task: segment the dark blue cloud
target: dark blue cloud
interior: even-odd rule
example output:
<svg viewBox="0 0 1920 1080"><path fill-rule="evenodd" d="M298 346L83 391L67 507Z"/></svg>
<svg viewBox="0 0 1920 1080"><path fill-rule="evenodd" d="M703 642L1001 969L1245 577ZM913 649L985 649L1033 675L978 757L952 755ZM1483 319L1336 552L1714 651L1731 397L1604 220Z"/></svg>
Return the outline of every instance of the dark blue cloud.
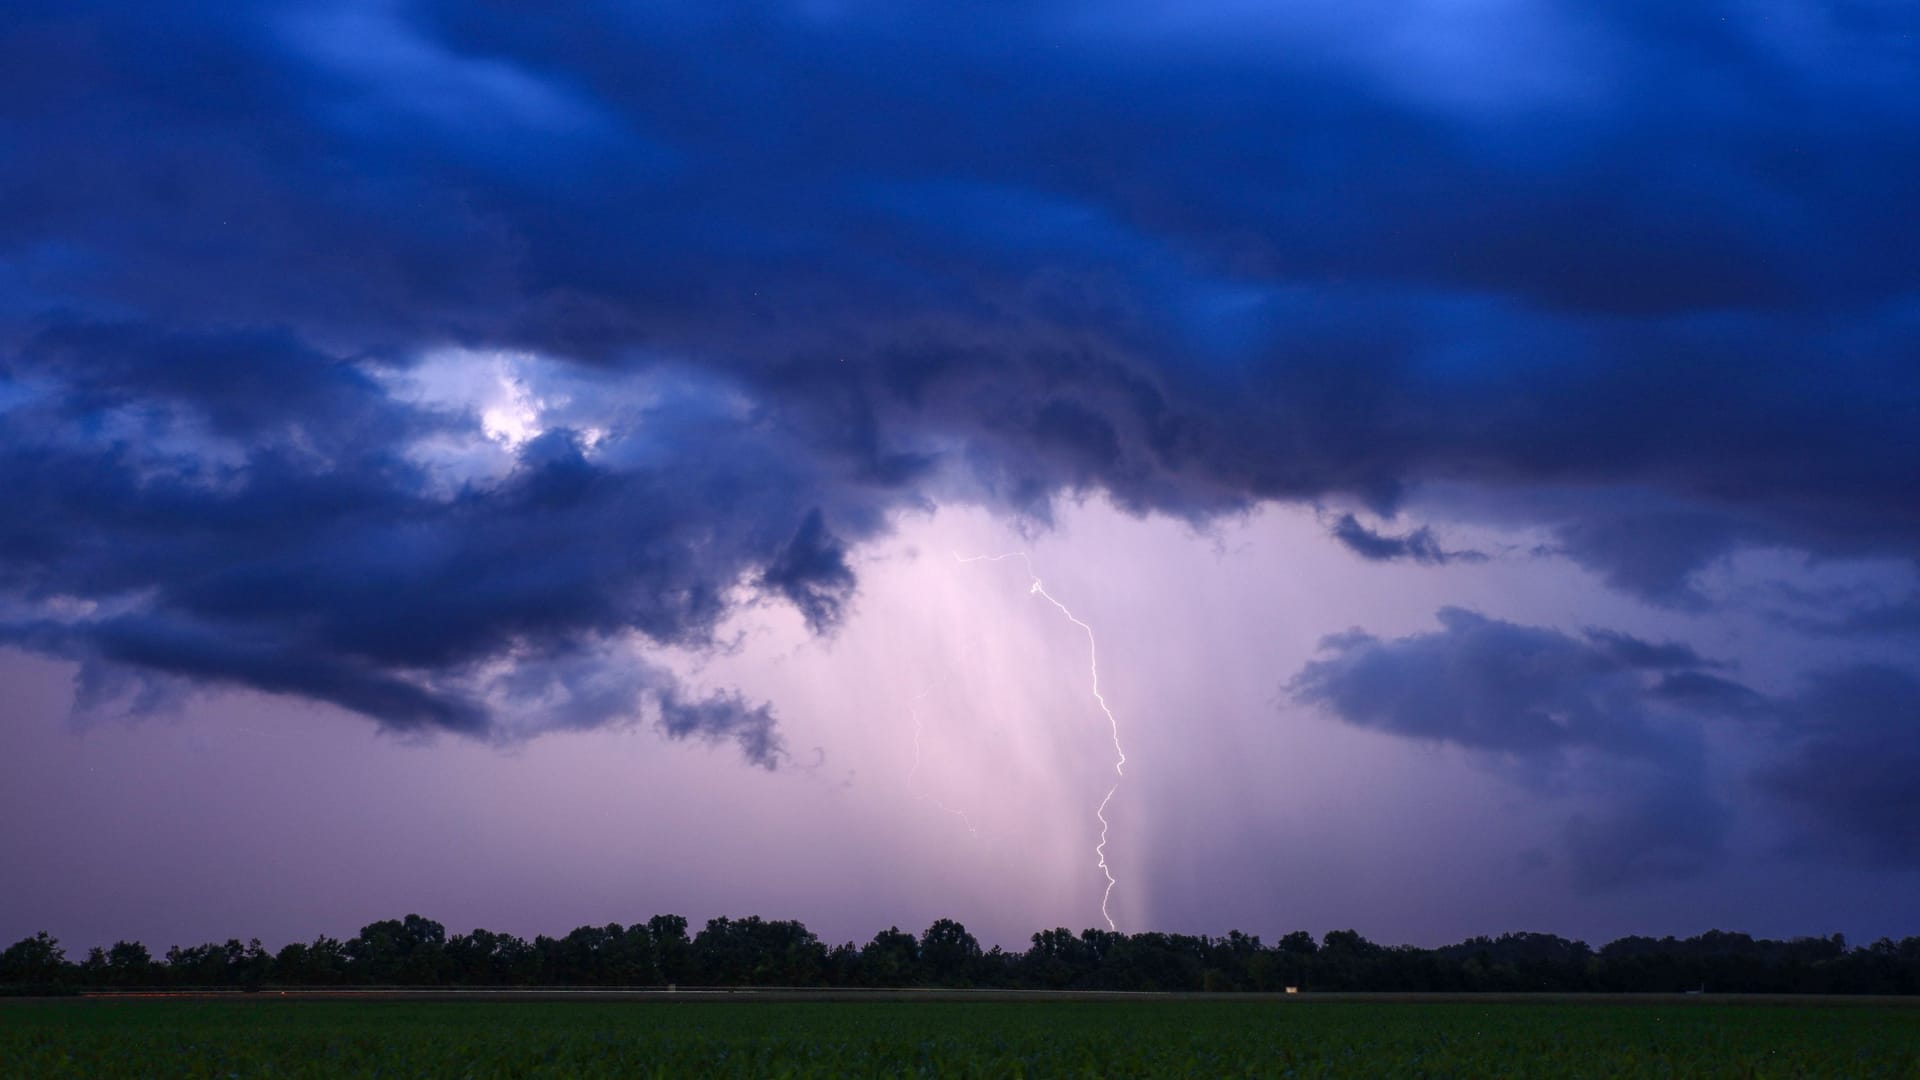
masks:
<svg viewBox="0 0 1920 1080"><path fill-rule="evenodd" d="M1833 860L1908 867L1920 865L1920 786L1913 781L1920 771L1920 679L1908 670L1862 665L1818 673L1778 710L1781 735L1789 752L1761 770L1756 780L1763 790L1791 806L1805 827L1792 843L1804 854Z"/></svg>
<svg viewBox="0 0 1920 1080"><path fill-rule="evenodd" d="M1418 495L1423 515L1531 526L1614 586L1667 605L1704 605L1696 573L1743 546L1912 560L1920 550L1920 367L1920 221L1908 204L1920 180L1920 16L1889 5L1616 5L1599 14L1546 6L1496 19L1447 6L1246 8L1164 3L669 5L368 3L349 4L14 4L0 41L0 479L21 510L0 527L0 580L21 604L77 596L184 644L118 651L121 661L325 698L400 723L495 727L449 694L504 657L593 655L624 634L650 645L702 642L740 583L758 582L823 630L846 611L856 586L844 555L904 506L967 498L1042 520L1060 495L1105 491L1126 509L1203 517L1271 499L1347 500L1387 516ZM485 418L396 394L397 379L450 348L527 352L597 382L594 399L638 403L667 375L701 388L635 422L553 421L504 474L449 483L422 464L424 447L473 437ZM1364 556L1444 560L1430 533L1380 534L1355 524L1342 538ZM64 647L108 657L104 615ZM306 656L333 692L272 675ZM395 678L452 711L399 706Z"/></svg>
<svg viewBox="0 0 1920 1080"><path fill-rule="evenodd" d="M1457 608L1444 608L1437 614L1442 630L1387 642L1356 630L1323 641L1327 656L1309 663L1289 685L1295 699L1324 706L1351 724L1541 763L1557 762L1569 751L1588 749L1626 758L1661 758L1685 750L1685 741L1662 728L1653 709L1659 673L1703 664L1685 645L1649 643L1612 632L1591 632L1583 639L1548 629L1522 626Z"/></svg>
<svg viewBox="0 0 1920 1080"><path fill-rule="evenodd" d="M1737 806L1761 801L1786 810L1799 824L1780 846L1802 857L1884 866L1920 866L1920 807L1911 778L1920 763L1920 678L1902 668L1858 665L1817 670L1792 694L1768 695L1715 672L1725 667L1679 642L1654 642L1595 628L1575 636L1450 608L1439 611L1440 630L1387 641L1356 630L1324 640L1322 656L1306 665L1286 686L1293 700L1322 708L1345 723L1411 739L1459 747L1549 792L1597 792L1597 809L1581 809L1567 819L1564 836L1576 887L1603 889L1695 873L1719 856ZM1744 745L1758 763L1733 792L1715 793L1704 734L1709 723Z"/></svg>
<svg viewBox="0 0 1920 1080"><path fill-rule="evenodd" d="M1453 561L1482 562L1488 558L1484 553L1469 550L1451 551L1443 548L1430 527L1423 526L1399 536L1370 529L1360 523L1352 513L1346 513L1336 519L1329 532L1334 539L1362 558L1378 562L1405 560L1428 565L1442 565Z"/></svg>
<svg viewBox="0 0 1920 1080"><path fill-rule="evenodd" d="M1920 594L1883 602L1870 602L1863 606L1846 605L1840 615L1782 614L1776 618L1782 624L1807 633L1846 638L1871 638L1885 636L1920 636Z"/></svg>
<svg viewBox="0 0 1920 1080"><path fill-rule="evenodd" d="M0 523L0 581L18 611L0 622L0 638L80 661L90 693L149 703L178 697L135 686L116 670L177 682L246 687L333 703L399 730L444 730L493 738L650 718L669 733L736 740L756 763L772 766L785 756L767 710L724 695L702 700L632 654L633 647L709 645L732 588L756 572L824 631L838 619L854 585L830 520L857 537L872 534L889 489L854 459L841 480L817 472L832 460L769 418L745 432L725 417L724 395L669 387L623 414L621 428L596 434L621 450L590 454L583 433L558 426L519 445L497 471L452 486L409 450L424 440L479 437L474 416L399 400L364 369L275 333L170 334L124 324L48 330L24 347L9 373L19 391L0 439L0 473L11 478L10 512Z"/></svg>
<svg viewBox="0 0 1920 1080"><path fill-rule="evenodd" d="M1408 738L1460 747L1551 792L1599 788L1599 808L1576 811L1565 822L1565 840L1575 886L1587 891L1697 873L1720 854L1731 811L1705 784L1706 750L1695 720L1694 697L1667 691L1675 678L1703 675L1708 663L1683 644L1650 642L1614 632L1591 630L1580 636L1506 622L1453 607L1438 612L1441 630L1388 641L1355 631L1323 641L1323 656L1305 666L1287 685L1293 700L1323 708L1346 723Z"/></svg>
<svg viewBox="0 0 1920 1080"><path fill-rule="evenodd" d="M822 514L816 509L806 515L792 540L778 554L760 577L760 584L789 600L801 613L812 630L820 632L838 625L856 585L855 575L847 563L845 546L826 528Z"/></svg>
<svg viewBox="0 0 1920 1080"><path fill-rule="evenodd" d="M1696 875L1722 855L1734 816L1732 808L1703 789L1698 782L1681 782L1658 778L1637 790L1630 785L1614 789L1612 805L1600 813L1576 812L1567 819L1563 833L1574 888L1584 892L1600 892L1650 881L1682 879Z"/></svg>

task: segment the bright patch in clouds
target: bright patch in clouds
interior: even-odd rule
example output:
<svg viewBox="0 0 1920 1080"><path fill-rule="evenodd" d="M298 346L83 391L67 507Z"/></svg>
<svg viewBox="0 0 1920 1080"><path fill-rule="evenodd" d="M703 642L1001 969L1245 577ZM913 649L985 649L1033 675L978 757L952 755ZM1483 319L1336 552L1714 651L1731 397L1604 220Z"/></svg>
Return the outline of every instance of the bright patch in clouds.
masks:
<svg viewBox="0 0 1920 1080"><path fill-rule="evenodd" d="M572 430L584 451L591 452L609 439L609 421L603 411L577 405L578 397L567 384L567 373L555 362L532 354L445 349L432 352L411 369L376 371L393 398L432 411L465 417L465 424L423 435L410 446L410 457L451 487L497 478L511 470L520 451L533 440L558 426Z"/></svg>

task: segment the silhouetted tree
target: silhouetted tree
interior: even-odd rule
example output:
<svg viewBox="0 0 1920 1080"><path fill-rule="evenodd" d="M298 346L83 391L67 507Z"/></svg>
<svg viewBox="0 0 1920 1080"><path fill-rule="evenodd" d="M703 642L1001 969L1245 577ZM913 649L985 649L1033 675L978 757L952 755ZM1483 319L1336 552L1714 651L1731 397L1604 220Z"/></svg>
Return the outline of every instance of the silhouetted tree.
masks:
<svg viewBox="0 0 1920 1080"><path fill-rule="evenodd" d="M0 954L0 978L9 983L31 986L52 986L64 981L65 954L58 941L42 931L31 937L19 941Z"/></svg>
<svg viewBox="0 0 1920 1080"><path fill-rule="evenodd" d="M712 919L693 941L694 960L703 982L714 985L816 985L820 982L827 952L818 939L799 922L782 920L769 921L753 916L736 920L723 917Z"/></svg>
<svg viewBox="0 0 1920 1080"><path fill-rule="evenodd" d="M1025 956L1024 970L1032 985L1062 990L1073 986L1077 976L1091 970L1091 958L1084 942L1063 927L1032 934L1030 947Z"/></svg>
<svg viewBox="0 0 1920 1080"><path fill-rule="evenodd" d="M606 978L611 984L633 986L657 984L663 980L654 956L654 944L650 933L644 925L636 924L623 929L617 924L608 924L609 937L604 952Z"/></svg>
<svg viewBox="0 0 1920 1080"><path fill-rule="evenodd" d="M90 948L84 960L78 965L80 982L85 985L102 985L109 982L108 968L106 951L98 945Z"/></svg>
<svg viewBox="0 0 1920 1080"><path fill-rule="evenodd" d="M919 944L919 957L925 977L938 985L969 985L976 965L983 954L978 941L958 921L942 918L931 924L921 937Z"/></svg>
<svg viewBox="0 0 1920 1080"><path fill-rule="evenodd" d="M122 940L115 943L106 953L105 959L108 979L114 984L124 986L146 985L154 981L156 975L154 962L147 948L141 943Z"/></svg>
<svg viewBox="0 0 1920 1080"><path fill-rule="evenodd" d="M91 948L79 963L68 961L58 941L42 932L0 951L0 986L11 992L56 992L66 987L161 984L189 987L313 986L385 983L412 985L645 985L665 981L684 984L890 986L927 984L1127 990L1277 990L1290 985L1319 990L1486 991L1674 991L1700 988L1730 992L1920 994L1920 936L1850 948L1840 935L1775 941L1716 929L1692 938L1623 937L1596 951L1581 942L1534 932L1475 938L1435 949L1379 946L1351 930L1331 930L1320 943L1298 930L1271 946L1235 930L1221 937L1056 929L1035 933L1025 953L987 950L956 920L938 919L918 939L891 926L862 947L848 942L829 950L799 922L718 918L689 941L684 917L660 914L643 925L583 926L560 938L538 936L532 941L480 929L448 939L441 924L413 915L370 924L346 943L324 936L268 954L258 940L170 948L159 965L138 941Z"/></svg>
<svg viewBox="0 0 1920 1080"><path fill-rule="evenodd" d="M678 915L664 914L652 916L647 925L656 969L669 985L690 982L694 973L691 946L687 931L688 919Z"/></svg>
<svg viewBox="0 0 1920 1080"><path fill-rule="evenodd" d="M353 982L367 984L429 985L440 982L446 935L442 924L415 914L410 914L401 920L386 920L366 925L356 936L345 943L345 954L351 966Z"/></svg>
<svg viewBox="0 0 1920 1080"><path fill-rule="evenodd" d="M861 949L861 964L864 984L871 986L902 986L915 985L920 982L919 955L919 943L912 935L901 931L896 925L876 934L874 938Z"/></svg>

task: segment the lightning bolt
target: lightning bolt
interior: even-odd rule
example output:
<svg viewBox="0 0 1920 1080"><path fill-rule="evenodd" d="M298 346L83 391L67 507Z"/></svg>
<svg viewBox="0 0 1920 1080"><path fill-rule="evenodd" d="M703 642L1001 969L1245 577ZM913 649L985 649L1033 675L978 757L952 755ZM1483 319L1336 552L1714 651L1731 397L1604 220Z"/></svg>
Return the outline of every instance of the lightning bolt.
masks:
<svg viewBox="0 0 1920 1080"><path fill-rule="evenodd" d="M929 793L917 790L915 779L922 763L921 739L924 726L919 711L918 703L929 695L930 691L923 691L914 697L910 712L914 727L913 750L913 763L906 780L909 790L915 794L916 799L927 801L942 811L959 818L973 837L979 839L978 831L965 810L950 807Z"/></svg>
<svg viewBox="0 0 1920 1080"><path fill-rule="evenodd" d="M1095 815L1100 825L1100 838L1095 848L1096 863L1107 881L1101 904L1102 915L1111 930L1118 930L1109 912L1109 900L1117 883L1106 860L1105 850L1108 840L1109 822L1104 813L1124 777L1124 766L1127 760L1119 737L1117 719L1100 690L1096 640L1092 628L1073 614L1069 608L1047 592L1027 553L1019 551L989 556L961 556L955 551L954 556L959 563L996 562L1018 558L1024 566L1030 581L1029 594L1041 597L1062 613L1066 619L1085 633L1088 641L1092 693L1102 712L1109 721L1111 737L1116 756L1115 765L1116 779L1096 808Z"/></svg>

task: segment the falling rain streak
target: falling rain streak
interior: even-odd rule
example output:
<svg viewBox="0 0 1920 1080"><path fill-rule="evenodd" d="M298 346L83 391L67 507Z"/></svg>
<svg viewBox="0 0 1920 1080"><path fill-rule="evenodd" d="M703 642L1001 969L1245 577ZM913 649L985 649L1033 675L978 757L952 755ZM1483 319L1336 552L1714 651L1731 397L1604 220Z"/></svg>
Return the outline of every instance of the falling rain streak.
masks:
<svg viewBox="0 0 1920 1080"><path fill-rule="evenodd" d="M974 823L964 809L950 807L939 798L920 788L916 782L922 763L922 737L924 725L920 713L920 702L926 698L931 691L923 691L915 696L910 712L914 727L913 748L913 762L906 781L908 789L915 795L916 799L928 802L937 808L959 819L972 837L978 839L980 835Z"/></svg>

